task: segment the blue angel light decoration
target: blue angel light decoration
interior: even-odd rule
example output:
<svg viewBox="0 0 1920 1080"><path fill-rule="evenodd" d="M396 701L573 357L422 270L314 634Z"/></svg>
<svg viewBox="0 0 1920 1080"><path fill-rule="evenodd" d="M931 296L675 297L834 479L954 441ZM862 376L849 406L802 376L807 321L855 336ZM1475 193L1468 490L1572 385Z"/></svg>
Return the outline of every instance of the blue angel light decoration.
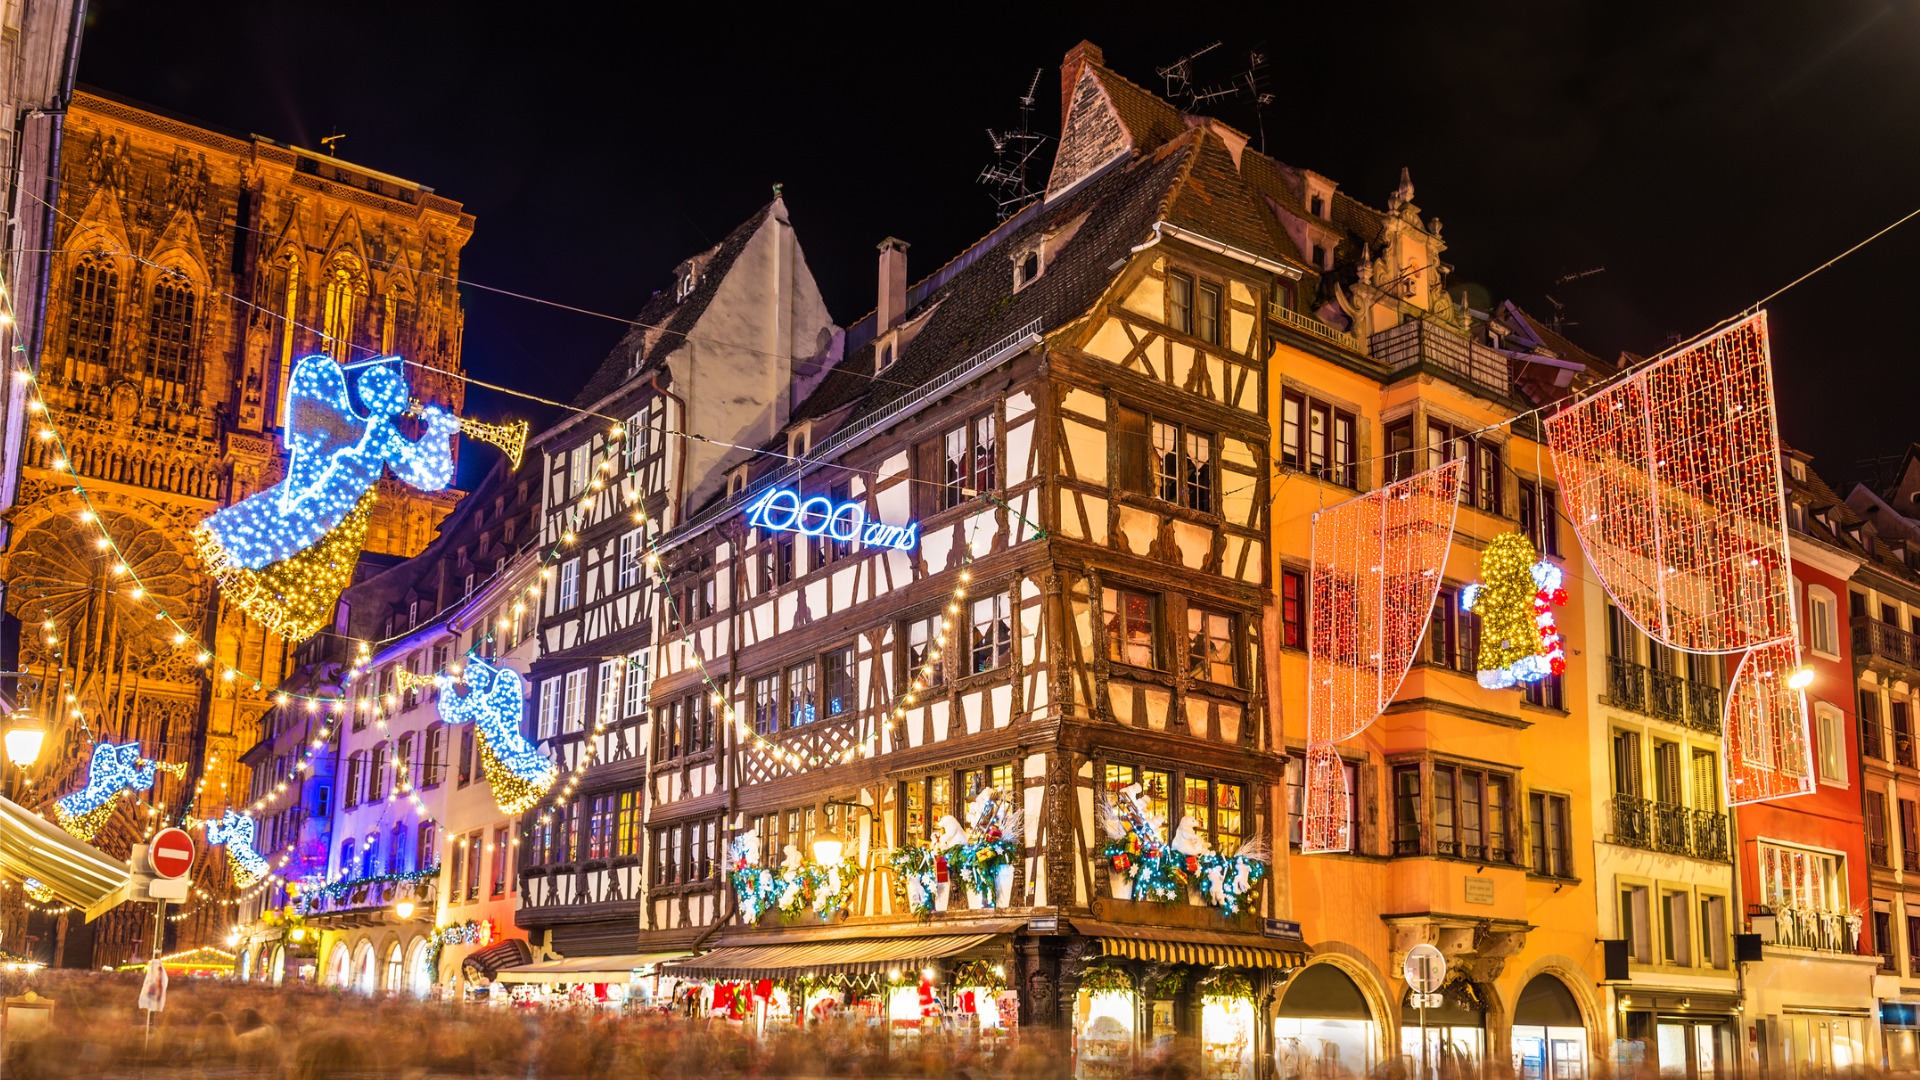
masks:
<svg viewBox="0 0 1920 1080"><path fill-rule="evenodd" d="M71 834L83 841L91 841L111 814L118 796L126 790L150 790L154 784L157 763L141 758L139 743L113 744L103 741L95 744L88 767L88 781L85 787L57 800L54 809L57 822Z"/></svg>
<svg viewBox="0 0 1920 1080"><path fill-rule="evenodd" d="M205 836L210 845L226 845L235 886L242 889L249 887L265 877L268 871L268 862L254 847L256 828L255 821L250 816L228 809L220 821L206 821Z"/></svg>
<svg viewBox="0 0 1920 1080"><path fill-rule="evenodd" d="M435 680L440 692L437 704L439 715L448 724L474 723L482 767L501 813L517 814L531 808L550 790L558 774L557 766L528 742L521 732L524 704L523 679L517 671L473 656L466 663L463 676L469 692L456 698L451 675L438 675Z"/></svg>
<svg viewBox="0 0 1920 1080"><path fill-rule="evenodd" d="M418 442L406 438L394 423L410 409L410 392L396 355L351 366L366 369L355 388L363 413L351 402L346 369L324 354L298 360L289 381L283 416L289 458L282 481L208 517L195 531L196 550L228 599L291 642L308 638L325 624L363 546L377 482L389 466L400 480L423 491L443 490L453 478L452 438L461 428L461 419L433 405L418 410L426 430Z"/></svg>

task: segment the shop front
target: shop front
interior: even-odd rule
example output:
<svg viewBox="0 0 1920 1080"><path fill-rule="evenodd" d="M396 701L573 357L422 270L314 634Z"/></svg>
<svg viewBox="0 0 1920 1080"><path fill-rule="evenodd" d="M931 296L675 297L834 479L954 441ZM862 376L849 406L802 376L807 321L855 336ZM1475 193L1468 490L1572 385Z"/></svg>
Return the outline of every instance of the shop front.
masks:
<svg viewBox="0 0 1920 1080"><path fill-rule="evenodd" d="M1885 1057L1882 1067L1890 1071L1909 1073L1920 1071L1920 1003L1882 1000L1879 1004L1879 1011Z"/></svg>
<svg viewBox="0 0 1920 1080"><path fill-rule="evenodd" d="M1565 983L1552 974L1542 973L1531 979L1522 990L1514 1010L1511 1036L1513 1069L1519 1080L1584 1080L1588 1070L1588 1031L1576 999Z"/></svg>
<svg viewBox="0 0 1920 1080"><path fill-rule="evenodd" d="M1333 962L1318 962L1308 965L1288 979L1273 1020L1275 1073L1283 1080L1332 1080L1337 1077L1369 1075L1379 1063L1381 1019L1375 1016L1357 982Z"/></svg>
<svg viewBox="0 0 1920 1080"><path fill-rule="evenodd" d="M1071 1015L1076 1077L1093 1080L1132 1076L1175 1039L1196 1039L1202 1052L1204 1076L1212 1080L1247 1080L1269 1074L1264 1062L1276 1059L1273 1033L1281 1027L1262 1006L1279 980L1305 964L1310 955L1302 944L1208 931L1074 921L1075 928L1098 943L1099 956L1081 972Z"/></svg>
<svg viewBox="0 0 1920 1080"><path fill-rule="evenodd" d="M558 958L494 968L489 983L493 994L501 994L513 1004L531 1007L566 1007L626 1014L649 1006L653 1000L652 990L658 965L689 955L683 950L677 951Z"/></svg>
<svg viewBox="0 0 1920 1080"><path fill-rule="evenodd" d="M1477 1074L1487 1059L1485 988L1457 974L1441 987L1438 1006L1416 1007L1410 993L1403 997L1401 1005L1401 1052L1410 1067L1423 1076L1456 1076Z"/></svg>

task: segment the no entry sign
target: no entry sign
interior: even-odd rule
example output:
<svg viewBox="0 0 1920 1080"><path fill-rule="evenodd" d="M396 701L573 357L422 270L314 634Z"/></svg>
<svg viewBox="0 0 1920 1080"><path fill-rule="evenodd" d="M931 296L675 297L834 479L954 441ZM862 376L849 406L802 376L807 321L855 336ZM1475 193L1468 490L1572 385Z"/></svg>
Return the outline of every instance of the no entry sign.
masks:
<svg viewBox="0 0 1920 1080"><path fill-rule="evenodd" d="M190 870L194 855L192 840L184 830L172 826L158 832L149 843L149 860L155 876L168 879L176 879L185 876Z"/></svg>

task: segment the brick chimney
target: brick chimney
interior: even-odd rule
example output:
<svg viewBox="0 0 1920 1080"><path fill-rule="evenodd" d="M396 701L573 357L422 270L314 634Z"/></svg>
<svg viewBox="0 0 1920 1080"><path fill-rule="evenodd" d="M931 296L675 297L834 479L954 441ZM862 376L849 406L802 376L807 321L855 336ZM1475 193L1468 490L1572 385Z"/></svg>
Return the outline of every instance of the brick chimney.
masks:
<svg viewBox="0 0 1920 1080"><path fill-rule="evenodd" d="M878 294L875 333L880 334L892 329L899 324L905 314L907 286L907 242L890 236L879 244L878 283Z"/></svg>
<svg viewBox="0 0 1920 1080"><path fill-rule="evenodd" d="M1104 57L1102 49L1089 41L1083 40L1066 52L1061 68L1061 120L1063 128L1080 72L1085 62L1104 67Z"/></svg>

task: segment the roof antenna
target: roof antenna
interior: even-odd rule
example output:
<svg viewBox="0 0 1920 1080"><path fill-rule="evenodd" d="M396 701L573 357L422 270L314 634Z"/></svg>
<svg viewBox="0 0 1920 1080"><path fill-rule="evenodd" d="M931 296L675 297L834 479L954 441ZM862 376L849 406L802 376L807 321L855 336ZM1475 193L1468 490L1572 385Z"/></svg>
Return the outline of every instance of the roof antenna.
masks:
<svg viewBox="0 0 1920 1080"><path fill-rule="evenodd" d="M1565 328L1580 325L1576 322L1566 320L1565 315L1566 304L1549 294L1543 294L1544 298L1554 307L1554 313L1549 320L1549 325L1554 334L1562 334ZM1575 282L1604 273L1606 268L1602 266L1580 271L1562 274L1553 281L1555 287Z"/></svg>
<svg viewBox="0 0 1920 1080"><path fill-rule="evenodd" d="M323 138L320 141L330 156L337 156L337 143L347 136L343 133L336 132Z"/></svg>
<svg viewBox="0 0 1920 1080"><path fill-rule="evenodd" d="M1164 79L1166 90L1165 96L1169 100L1183 100L1189 108L1198 103L1194 96L1192 77L1193 61L1222 46L1220 41L1216 41L1197 50L1183 56L1167 66L1156 68L1156 73Z"/></svg>
<svg viewBox="0 0 1920 1080"><path fill-rule="evenodd" d="M1036 69L1027 92L1019 98L1021 120L1018 128L1001 131L987 129L987 135L994 149L996 161L981 170L975 182L989 187L989 196L996 204L997 220L1004 222L1035 196L1027 181L1027 172L1030 161L1049 138L1031 129L1032 114L1043 69Z"/></svg>

